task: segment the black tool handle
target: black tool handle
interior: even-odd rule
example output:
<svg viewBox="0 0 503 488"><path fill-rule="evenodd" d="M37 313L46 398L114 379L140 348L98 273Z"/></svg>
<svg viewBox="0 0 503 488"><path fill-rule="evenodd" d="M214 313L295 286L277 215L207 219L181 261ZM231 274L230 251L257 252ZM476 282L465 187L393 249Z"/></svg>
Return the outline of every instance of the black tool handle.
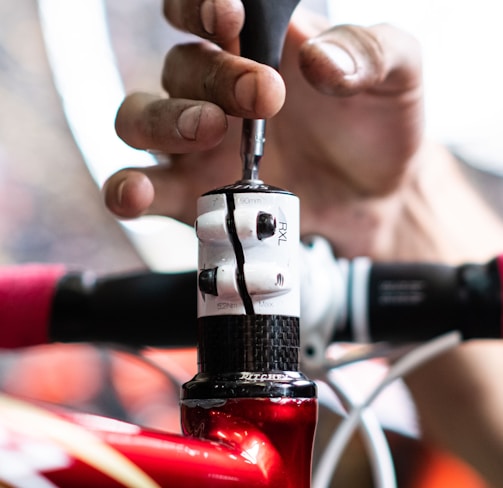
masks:
<svg viewBox="0 0 503 488"><path fill-rule="evenodd" d="M292 14L300 0L242 0L245 10L245 23L240 35L241 51L242 56L270 66L278 70L287 29Z"/></svg>

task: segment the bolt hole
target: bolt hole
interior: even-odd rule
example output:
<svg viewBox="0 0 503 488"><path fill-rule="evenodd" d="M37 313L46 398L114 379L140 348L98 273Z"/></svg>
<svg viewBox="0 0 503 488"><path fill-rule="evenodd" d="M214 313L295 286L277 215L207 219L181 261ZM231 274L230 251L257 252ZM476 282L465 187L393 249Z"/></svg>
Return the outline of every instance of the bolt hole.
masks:
<svg viewBox="0 0 503 488"><path fill-rule="evenodd" d="M310 345L307 345L304 350L306 355L306 356L310 357L314 357L316 354L316 349L314 346Z"/></svg>

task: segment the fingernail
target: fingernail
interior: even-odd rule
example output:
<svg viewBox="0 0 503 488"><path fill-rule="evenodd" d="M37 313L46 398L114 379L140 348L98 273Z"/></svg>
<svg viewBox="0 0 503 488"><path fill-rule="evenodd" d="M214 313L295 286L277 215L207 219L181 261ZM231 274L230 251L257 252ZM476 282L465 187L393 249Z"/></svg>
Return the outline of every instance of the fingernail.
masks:
<svg viewBox="0 0 503 488"><path fill-rule="evenodd" d="M201 4L200 11L201 21L204 29L207 33L213 35L215 31L215 9L213 0L206 0Z"/></svg>
<svg viewBox="0 0 503 488"><path fill-rule="evenodd" d="M116 202L119 207L123 206L122 205L123 198L123 194L124 188L126 184L126 179L123 179L118 185L116 189Z"/></svg>
<svg viewBox="0 0 503 488"><path fill-rule="evenodd" d="M330 42L326 42L318 41L313 43L314 47L315 46L338 67L342 71L347 75L355 74L357 70L356 64L353 58L347 51L336 44Z"/></svg>
<svg viewBox="0 0 503 488"><path fill-rule="evenodd" d="M177 120L177 127L179 132L185 139L190 140L195 140L196 138L197 132L199 125L202 108L199 106L194 106L186 109L180 114Z"/></svg>
<svg viewBox="0 0 503 488"><path fill-rule="evenodd" d="M244 110L249 111L253 111L255 107L257 85L256 76L254 72L249 72L242 75L236 82L234 91L235 97L238 103Z"/></svg>

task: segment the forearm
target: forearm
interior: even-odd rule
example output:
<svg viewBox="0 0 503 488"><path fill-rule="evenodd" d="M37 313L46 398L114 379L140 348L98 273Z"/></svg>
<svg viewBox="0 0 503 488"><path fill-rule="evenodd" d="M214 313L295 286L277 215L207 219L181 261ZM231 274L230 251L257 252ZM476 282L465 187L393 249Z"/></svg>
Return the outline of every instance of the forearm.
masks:
<svg viewBox="0 0 503 488"><path fill-rule="evenodd" d="M409 184L404 185L401 196L401 216L394 227L392 258L400 260L434 261L450 264L459 264L465 262L484 262L503 252L503 221L487 204L463 172L459 162L443 147L433 144L427 144L418 155L419 161Z"/></svg>

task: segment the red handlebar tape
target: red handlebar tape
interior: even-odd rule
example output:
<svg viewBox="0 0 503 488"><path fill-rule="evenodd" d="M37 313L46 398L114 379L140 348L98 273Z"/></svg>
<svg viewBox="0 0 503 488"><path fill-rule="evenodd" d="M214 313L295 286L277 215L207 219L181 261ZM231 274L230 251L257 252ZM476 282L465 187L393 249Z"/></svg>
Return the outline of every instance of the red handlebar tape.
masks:
<svg viewBox="0 0 503 488"><path fill-rule="evenodd" d="M61 265L45 264L28 264L24 265L0 267L0 348L15 348L48 343L48 331L52 302L57 282L65 272L65 267Z"/></svg>

